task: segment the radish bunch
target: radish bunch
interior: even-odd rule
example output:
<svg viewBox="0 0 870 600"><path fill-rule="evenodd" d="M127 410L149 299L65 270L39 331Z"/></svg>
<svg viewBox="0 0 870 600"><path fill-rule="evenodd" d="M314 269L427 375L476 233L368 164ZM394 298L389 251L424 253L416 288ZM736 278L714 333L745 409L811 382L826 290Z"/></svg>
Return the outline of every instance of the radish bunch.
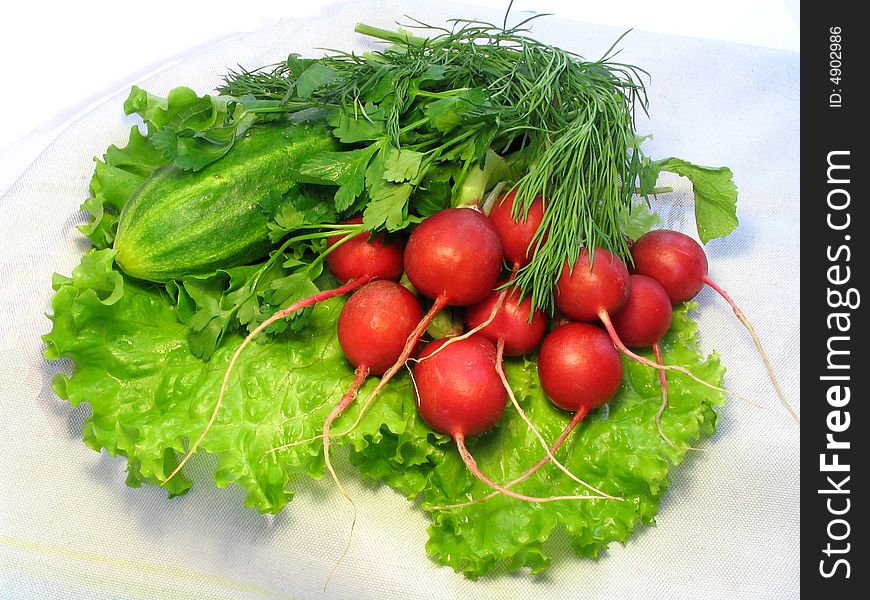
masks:
<svg viewBox="0 0 870 600"><path fill-rule="evenodd" d="M624 262L604 249L581 249L574 265L566 262L554 292L557 308L567 320L545 338L538 354L538 372L544 392L556 406L574 414L559 437L547 450L547 455L525 473L502 487L482 475L465 447L465 436L483 432L493 425L473 427L465 415L485 416L484 423L494 423L503 408L499 402L478 400L492 382L477 381L476 374L463 371L468 368L468 339L462 339L462 349L450 350L451 342L438 343L435 350L425 350L415 370L416 389L421 418L435 429L452 435L468 468L492 488L503 494L546 464L580 421L592 410L609 401L619 389L623 378L620 352L634 360L658 370L663 398L654 420L662 439L673 445L661 426L661 417L668 404L667 370L678 371L711 388L726 391L700 379L682 366L664 364L660 343L672 321L672 304L693 297L704 282L719 290L706 276L706 258L693 253L694 263L682 267L674 256L654 264L657 252L668 257L667 243L646 255L650 239L665 240L672 232L654 232L638 241L633 250L639 256L637 273L630 275ZM496 344L495 369L512 401L529 426L533 427L512 395L501 365L503 355L521 355L536 349L546 327L546 316L532 310L528 299L522 302L515 291L506 296L506 282L481 302L466 309L466 323L477 336L484 336ZM494 205L490 218L500 238L511 276L529 260L544 234L538 232L543 213L543 202L538 198L521 219L514 219L513 195L508 195ZM467 383L476 392L464 401L463 409L446 423L442 420L449 404L441 387L445 381L455 386L457 381ZM430 355L449 353L455 364L445 357L438 368L426 365ZM632 350L651 347L657 360L651 361ZM695 275L695 281L686 284L681 268ZM489 359L481 361L477 369L490 369ZM490 413L489 405L499 405Z"/></svg>
<svg viewBox="0 0 870 600"><path fill-rule="evenodd" d="M496 202L488 218L471 208L446 209L424 220L410 235L404 253L405 273L416 290L431 301L431 307L409 336L396 362L388 368L362 408L361 415L376 398L380 390L406 364L434 316L446 306L465 306L465 321L470 331L455 338L430 342L415 361L413 380L418 411L423 421L436 431L451 435L468 470L493 490L524 501L545 502L567 497L532 498L509 489L550 461L597 495L570 498L612 497L580 481L553 456L577 424L592 410L611 400L622 383L622 364L618 351L660 370L671 369L692 374L681 367L663 364L661 358L655 363L628 350L614 328L611 315L618 315L625 305L628 312L616 321L631 345L656 345L672 321L669 302L663 308L646 299L648 287L659 285L644 279L633 296L630 276L622 260L599 248L595 262L584 248L575 266L566 264L556 290L557 308L573 322L560 326L545 339L538 356L539 373L545 394L560 408L574 413L556 442L549 446L533 426L513 395L504 372L503 356L519 356L536 350L547 329L547 316L531 307L531 301L509 288L515 272L529 261L544 235L539 232L545 203L539 197L522 217L515 218L514 196L510 194ZM481 471L466 445L467 438L485 433L497 425L508 399L541 441L547 455L517 479L502 486ZM495 284L505 262L511 268L508 281ZM646 316L637 316L648 304L657 308ZM666 381L663 376L663 407L666 403ZM605 328L586 321L602 322Z"/></svg>
<svg viewBox="0 0 870 600"><path fill-rule="evenodd" d="M488 217L475 208L449 208L429 216L412 231L406 242L356 233L329 238L325 261L341 286L300 301L270 317L248 335L231 358L211 421L174 472L178 471L201 442L216 417L238 355L271 323L327 298L350 293L338 321L338 339L347 361L355 368L353 381L322 423L324 460L341 493L350 499L334 472L329 455L332 422L352 403L369 374L381 376L360 410L354 428L387 383L411 360L415 398L420 418L434 430L451 436L468 470L495 492L525 501L542 502L570 499L615 498L581 481L555 458L556 451L588 413L609 401L620 389L623 375L621 354L658 370L663 396L655 421L662 438L671 443L660 426L668 395L667 370L679 371L716 390L723 390L700 379L681 366L664 364L660 344L672 321L672 305L693 297L704 284L715 288L742 314L725 294L708 279L706 258L698 245L681 233L658 231L643 236L633 246L634 273L630 275L626 263L606 250L581 248L574 263L566 261L553 292L560 319L547 336L548 317L512 286L516 272L527 264L548 235L541 227L546 206L540 196L524 211L514 206L515 196L512 192L495 201ZM467 438L487 433L498 424L508 399L547 451L545 456L514 480L502 485L483 472L468 449ZM523 356L539 348L538 371L543 392L560 409L573 413L559 438L548 445L515 398L504 371L504 356ZM550 461L596 495L531 497L511 489ZM424 335L435 316L447 306L463 308L466 333L428 343L415 359ZM397 282L404 274L417 294L430 302L425 313L417 296ZM650 346L656 358L654 362L632 351Z"/></svg>
<svg viewBox="0 0 870 600"><path fill-rule="evenodd" d="M448 340L436 340L424 349L414 367L413 376L418 412L424 422L438 432L451 435L468 470L493 490L523 501L536 502L593 498L589 496L532 497L515 492L493 480L481 471L466 444L466 438L482 434L495 427L503 412L508 394L518 408L503 371L503 355L508 345L512 355L526 354L535 348L545 331L546 319L539 311L532 315L530 301L520 302L515 293L508 296L507 290L492 292L504 260L504 248L523 248L524 244L504 235L508 227L498 231L489 219L472 208L444 210L423 221L410 237L405 252L406 274L416 289L434 301L432 308L421 323L424 327L433 314L447 304L468 306L466 320L472 327L468 333ZM514 272L520 266L524 256L517 256L512 260ZM417 328L416 337L409 338L408 343L416 344L424 329Z"/></svg>

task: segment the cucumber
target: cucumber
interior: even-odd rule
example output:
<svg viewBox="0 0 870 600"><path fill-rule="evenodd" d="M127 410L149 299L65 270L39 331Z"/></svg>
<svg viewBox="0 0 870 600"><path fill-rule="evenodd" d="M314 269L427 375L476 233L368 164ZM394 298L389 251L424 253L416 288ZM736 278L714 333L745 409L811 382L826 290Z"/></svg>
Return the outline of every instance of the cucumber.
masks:
<svg viewBox="0 0 870 600"><path fill-rule="evenodd" d="M126 274L139 279L162 282L256 261L266 256L270 248L268 219L258 203L271 191L285 192L299 180L299 167L315 154L325 150L334 150L337 144L326 126L306 124L282 124L252 127L237 141L226 155L199 171L185 171L171 165L160 168L144 181L121 211L114 247L117 252L115 261Z"/></svg>

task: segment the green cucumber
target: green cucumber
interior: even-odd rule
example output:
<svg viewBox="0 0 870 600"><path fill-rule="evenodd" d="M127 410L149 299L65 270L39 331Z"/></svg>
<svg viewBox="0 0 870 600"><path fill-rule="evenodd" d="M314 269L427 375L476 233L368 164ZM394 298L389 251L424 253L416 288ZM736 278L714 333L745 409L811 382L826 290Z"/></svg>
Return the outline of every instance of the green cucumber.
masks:
<svg viewBox="0 0 870 600"><path fill-rule="evenodd" d="M299 180L299 167L316 153L337 148L334 138L325 126L305 124L283 124L253 127L237 140L225 156L199 171L186 171L170 165L159 169L146 179L122 210L115 240L116 262L126 274L143 280L162 282L256 261L266 256L270 248L268 218L258 203L272 190L283 194Z"/></svg>

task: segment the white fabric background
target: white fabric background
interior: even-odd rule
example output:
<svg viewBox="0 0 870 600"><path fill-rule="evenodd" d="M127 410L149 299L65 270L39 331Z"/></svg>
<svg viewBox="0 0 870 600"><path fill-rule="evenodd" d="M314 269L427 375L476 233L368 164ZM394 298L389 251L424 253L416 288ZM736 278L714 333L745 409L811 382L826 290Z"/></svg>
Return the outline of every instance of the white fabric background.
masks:
<svg viewBox="0 0 870 600"><path fill-rule="evenodd" d="M151 0L146 5L105 0L89 0L85 3L54 4L48 12L42 2L15 2L5 6L0 25L0 52L6 93L0 95L0 195L4 194L30 163L68 125L133 79L142 79L166 63L188 55L219 40L267 27L290 15L296 18L334 15L352 0L310 0L291 2L284 0L248 0L241 11L237 0L210 0L206 3ZM639 27L646 31L735 42L768 48L799 51L800 0L734 0L699 3L695 0L594 2L587 0L513 0L513 15L534 11L554 14L561 18L626 28ZM503 11L509 0L462 0L465 4ZM414 2L401 0L392 5L414 8Z"/></svg>
<svg viewBox="0 0 870 600"><path fill-rule="evenodd" d="M726 386L765 405L759 409L735 399L724 408L718 434L675 471L656 526L638 530L625 547L616 544L597 562L561 556L543 577L500 574L473 582L429 561L424 552L426 518L390 489L360 484L349 474L344 478L361 509L352 549L325 592L323 584L345 541L348 527L347 506L328 482L309 482L280 517L265 517L244 509L238 489L217 490L209 481L207 457L191 463L198 483L187 496L169 501L162 490L125 488L123 461L89 451L79 439L84 407L74 411L54 396L48 384L54 371L70 365L51 365L42 360L40 334L47 332L51 272L69 273L86 246L74 228L96 156L110 143L123 143L132 120L122 117L123 91L75 123L55 141L0 201L0 369L0 575L0 597L25 598L576 598L794 598L799 596L799 432L775 398L750 340L725 303L708 290L701 293L699 315L703 349L721 351L727 369ZM712 278L731 292L757 326L790 401L799 407L799 55L787 52L635 31L624 41L622 59L650 70L651 117L640 121L639 131L656 135L646 149L653 157L677 156L704 164L731 166L740 192L740 226L731 236L708 245ZM183 83L206 93L236 61L251 67L282 58L290 50L314 55L316 47L363 48L352 30L357 20L387 26L408 12L435 23L449 16L497 17L496 13L420 1L410 8L388 3L350 4L329 18L284 21L271 28L212 46L139 83L158 94ZM622 30L544 18L535 25L534 36L593 58L606 49ZM668 181L683 192L662 197L658 206L672 227L694 232L687 182L675 178Z"/></svg>

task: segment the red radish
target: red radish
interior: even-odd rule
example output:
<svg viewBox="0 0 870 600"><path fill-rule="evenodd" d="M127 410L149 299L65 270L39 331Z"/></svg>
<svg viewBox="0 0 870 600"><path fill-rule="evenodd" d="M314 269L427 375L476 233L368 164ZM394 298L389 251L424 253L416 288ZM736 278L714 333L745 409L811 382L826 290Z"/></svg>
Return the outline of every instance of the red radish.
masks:
<svg viewBox="0 0 870 600"><path fill-rule="evenodd" d="M702 247L690 237L680 232L669 230L654 230L643 235L632 246L632 255L635 273L652 277L664 287L673 304L678 304L694 298L704 286L708 271L708 262Z"/></svg>
<svg viewBox="0 0 870 600"><path fill-rule="evenodd" d="M604 249L595 249L594 259L590 266L589 250L582 248L573 267L566 261L556 285L555 305L565 316L574 321L593 322L599 319L603 313L614 314L622 307L628 298L630 286L629 274L625 265L620 259Z"/></svg>
<svg viewBox="0 0 870 600"><path fill-rule="evenodd" d="M503 356L521 356L530 352L537 346L546 331L547 319L542 311L536 310L532 314L530 298L517 302L519 292L515 290L507 297L507 290L493 292L483 301L466 309L465 320L470 332L477 332L497 345L496 369L503 386L517 412L546 450L548 444L526 414L514 395L504 371ZM577 478L556 460L558 467L571 477ZM455 338L441 346L440 350L459 339Z"/></svg>
<svg viewBox="0 0 870 600"><path fill-rule="evenodd" d="M569 323L556 329L546 337L539 352L538 369L543 391L552 402L564 410L583 413L579 421L585 414L607 402L618 390L622 381L622 365L620 357L606 331L597 326L585 323Z"/></svg>
<svg viewBox="0 0 870 600"><path fill-rule="evenodd" d="M400 354L408 336L423 316L422 310L416 297L403 286L392 281L381 280L370 282L351 296L343 308L338 321L338 340L349 362L358 368L364 365L373 375L382 375L395 361Z"/></svg>
<svg viewBox="0 0 870 600"><path fill-rule="evenodd" d="M495 369L496 347L483 336L476 335L452 344L442 352L434 353L447 340L438 340L427 345L421 354L421 359L433 354L431 360L422 361L415 365L414 372L418 411L422 419L433 429L441 433L463 436L476 436L493 428L501 417L507 398Z"/></svg>
<svg viewBox="0 0 870 600"><path fill-rule="evenodd" d="M655 346L664 336L670 327L672 319L671 302L665 289L653 278L633 273L630 277L630 291L628 299L620 311L613 316L612 323L620 338L629 348L639 348Z"/></svg>
<svg viewBox="0 0 870 600"><path fill-rule="evenodd" d="M608 333L597 326L585 323L568 323L557 328L546 337L539 352L538 361L538 370L542 388L547 397L558 407L574 414L557 440L548 450L547 455L522 475L508 485L514 485L528 478L549 461L571 432L590 411L604 404L614 396L621 386L623 370L619 352L615 349ZM592 487L597 492L609 496Z"/></svg>
<svg viewBox="0 0 870 600"><path fill-rule="evenodd" d="M671 301L665 289L655 280L644 275L634 274L630 276L631 288L629 297L625 305L613 318L613 326L620 338L630 348L652 347L658 364L663 365L660 342L671 325L672 317ZM662 430L661 417L668 404L668 387L665 370L658 371L662 394L662 400L655 418L656 425L662 438L672 446L676 446Z"/></svg>
<svg viewBox="0 0 870 600"><path fill-rule="evenodd" d="M502 243L505 257L512 270L516 270L529 263L536 248L546 241L546 233L542 234L539 239L535 241L535 235L540 227L544 213L544 202L540 196L535 198L524 217L521 215L519 220L515 220L513 214L516 191L514 190L497 200L489 213L489 217Z"/></svg>
<svg viewBox="0 0 870 600"><path fill-rule="evenodd" d="M327 467L341 490L346 495L332 467L329 456L329 432L333 422L355 398L359 389L369 374L382 375L396 360L402 351L406 340L422 317L422 310L415 296L400 284L385 280L376 280L365 285L350 297L341 311L338 322L338 339L347 360L356 368L353 382L343 397L326 419L323 426L324 457Z"/></svg>
<svg viewBox="0 0 870 600"><path fill-rule="evenodd" d="M478 332L496 344L502 339L505 356L521 356L530 352L535 348L545 333L547 322L545 314L539 310L531 311L531 299L527 297L518 302L519 293L516 289L506 294L501 306L496 308L501 292L494 291L482 301L467 308L465 312L465 323L472 330L484 324L495 310L495 317Z"/></svg>
<svg viewBox="0 0 870 600"><path fill-rule="evenodd" d="M333 275L343 283L367 273L374 279L382 279L398 281L403 271L403 262L404 244L400 239L385 240L383 232L371 239L367 232L350 237L339 235L328 237L327 243L331 250L325 260ZM362 224L362 217L355 217L343 222L347 224Z"/></svg>
<svg viewBox="0 0 870 600"><path fill-rule="evenodd" d="M594 261L590 265L590 256L587 248L582 248L573 269L567 261L557 282L555 297L556 307L567 317L572 320L586 322L601 320L617 349L633 360L659 370L673 370L684 374L701 384L719 391L726 391L699 378L681 366L658 364L643 357L630 350L619 337L612 324L611 315L616 314L628 300L631 282L626 266L620 259L604 249L595 249Z"/></svg>
<svg viewBox="0 0 870 600"><path fill-rule="evenodd" d="M505 373L503 360L505 344L505 338L498 338L497 346L496 369L503 386L507 392L510 399L517 412L545 449L546 455L539 463L524 475L506 485L508 488L524 480L530 476L548 461L552 460L559 470L581 485L600 495L601 498L616 499L606 493L592 486L579 478L554 456L554 452L558 449L570 433L570 429L566 430L552 446L548 446L546 441L528 417L517 400L510 386Z"/></svg>
<svg viewBox="0 0 870 600"><path fill-rule="evenodd" d="M516 190L500 197L488 213L489 219L501 242L505 258L511 267L511 275L507 282L499 285L501 292L494 293L480 303L469 309L474 316L473 321L468 332L454 340L469 336L482 330L490 325L501 310L508 292L507 288L513 281L518 270L529 262L538 246L546 239L545 233L540 240L534 240L542 222L544 207L542 198L538 196L531 204L526 214L515 221L513 214L515 204ZM518 323L512 330L515 335L532 335L528 340L517 340L520 345L514 349L512 340L505 339L508 355L517 356L527 353L536 345L543 333L536 333L538 325L525 329ZM495 328L490 328L490 339L496 343L498 337L495 333ZM503 323L497 327L503 331L511 325L502 317ZM540 322L546 327L546 318L540 312ZM480 309L483 305L489 309L486 313ZM526 318L531 318L530 311L526 309ZM530 300L526 305L531 306Z"/></svg>
<svg viewBox="0 0 870 600"><path fill-rule="evenodd" d="M167 482L178 473L196 451L215 422L226 393L230 375L241 353L262 331L273 323L289 316L297 311L328 299L354 291L373 279L389 277L398 280L402 273L401 260L403 253L403 246L399 241L386 242L381 234L372 240L367 239L365 232L354 230L343 235L330 237L329 245L326 251L326 260L334 265L336 278L344 284L331 290L324 291L298 301L286 308L278 311L261 323L249 333L231 357L224 376L217 401L207 425L182 459L166 479ZM343 223L347 225L361 223L361 219L357 218ZM398 258L400 267L395 267Z"/></svg>
<svg viewBox="0 0 870 600"><path fill-rule="evenodd" d="M362 408L364 412L385 385L404 365L434 317L446 306L466 306L483 300L492 290L502 266L503 256L501 243L489 219L476 210L469 208L452 208L440 211L423 220L411 234L405 248L404 259L405 273L416 290L434 301L430 309L407 339L401 355L384 374Z"/></svg>
<svg viewBox="0 0 870 600"><path fill-rule="evenodd" d="M672 303L677 304L694 298L706 284L710 286L728 302L737 317L748 331L762 359L772 383L780 400L796 422L800 424L800 418L787 401L778 383L769 360L753 327L742 311L726 292L712 281L708 275L708 263L703 248L692 238L680 232L669 230L654 230L643 235L633 245L632 254L636 272L651 277L656 280L665 288Z"/></svg>
<svg viewBox="0 0 870 600"><path fill-rule="evenodd" d="M590 496L561 496L542 498L532 497L512 491L494 482L482 472L466 446L466 438L482 434L494 427L502 415L506 402L506 393L500 381L496 368L497 351L491 342L478 334L445 346L445 340L439 340L428 345L421 354L421 359L431 356L428 360L422 360L414 366L414 378L417 406L420 416L433 430L453 436L465 465L476 477L492 489L519 500L534 502L544 502L573 499L590 499Z"/></svg>
<svg viewBox="0 0 870 600"><path fill-rule="evenodd" d="M412 233L406 245L404 256L405 271L410 281L420 293L442 305L466 306L478 302L488 295L496 281L502 264L503 254L501 243L490 221L477 210L466 208L445 209L425 219Z"/></svg>

